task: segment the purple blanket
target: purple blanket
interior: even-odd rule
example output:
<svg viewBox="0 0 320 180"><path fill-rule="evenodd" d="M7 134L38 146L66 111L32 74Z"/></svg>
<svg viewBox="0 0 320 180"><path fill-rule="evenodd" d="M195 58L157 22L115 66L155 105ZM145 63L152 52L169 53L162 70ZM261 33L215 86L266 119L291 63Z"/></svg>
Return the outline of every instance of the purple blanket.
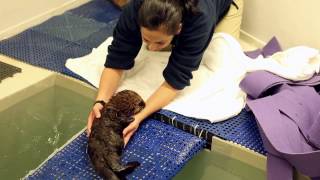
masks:
<svg viewBox="0 0 320 180"><path fill-rule="evenodd" d="M256 118L263 141L265 147L267 151L267 167L269 180L275 180L292 179L292 168L294 167L300 172L313 178L320 178L320 96L313 87L303 85L310 83L315 86L319 86L320 82L320 78L316 76L309 81L297 82L279 80L279 77L270 73L260 71L252 73L241 82L242 89L248 93L252 100L248 100L247 105L253 112Z"/></svg>
<svg viewBox="0 0 320 180"><path fill-rule="evenodd" d="M257 71L247 75L241 82L240 86L248 95L247 105L253 112L256 118L260 133L265 147L267 151L267 174L268 180L289 180L293 179L293 169L295 168L302 173L309 176L313 179L320 179L320 96L315 89L320 89L320 76L319 74L308 80L295 82L280 77L265 71ZM259 55L268 56L276 52L282 50L276 38L274 38L262 49L245 53L253 59Z"/></svg>

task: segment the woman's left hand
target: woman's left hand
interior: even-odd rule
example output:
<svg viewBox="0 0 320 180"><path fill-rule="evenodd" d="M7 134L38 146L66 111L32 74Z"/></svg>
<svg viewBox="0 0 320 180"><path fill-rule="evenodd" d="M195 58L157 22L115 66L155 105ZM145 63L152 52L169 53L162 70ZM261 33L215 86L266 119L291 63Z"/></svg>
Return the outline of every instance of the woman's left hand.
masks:
<svg viewBox="0 0 320 180"><path fill-rule="evenodd" d="M129 124L123 131L124 145L125 147L126 145L132 136L138 128L140 123L138 122L140 121L135 120Z"/></svg>

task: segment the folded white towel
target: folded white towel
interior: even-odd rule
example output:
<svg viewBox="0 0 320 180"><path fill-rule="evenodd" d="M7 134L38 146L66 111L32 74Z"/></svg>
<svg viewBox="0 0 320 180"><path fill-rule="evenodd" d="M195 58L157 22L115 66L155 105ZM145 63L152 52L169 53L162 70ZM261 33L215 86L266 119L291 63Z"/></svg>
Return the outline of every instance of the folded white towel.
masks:
<svg viewBox="0 0 320 180"><path fill-rule="evenodd" d="M192 73L194 78L191 81L191 86L186 87L171 103L164 108L184 115L190 117L209 120L215 122L225 120L236 115L242 110L245 105L246 94L239 88L239 84L247 72L258 70L267 70L289 79L296 80L291 77L307 78L312 76L314 72L319 72L320 58L315 58L318 51L305 47L304 50L309 52L308 56L303 53L299 53L299 59L304 58L294 65L287 61L297 56L294 52L298 52L297 50L286 52L282 52L290 55L274 55L267 59L253 60L249 58L243 53L240 45L232 36L222 33L216 33L204 54L202 62L198 70ZM136 58L134 68L126 72L123 80L118 90L129 89L135 90L146 100L159 86L164 81L162 72L166 65L171 52L153 52L146 50L144 44ZM98 87L101 74L104 68L104 64L107 53L107 47L111 44L112 38L109 38L90 54L83 57L67 60L66 67L86 79L95 86ZM301 65L308 68L298 71ZM295 71L290 69L296 69Z"/></svg>
<svg viewBox="0 0 320 180"><path fill-rule="evenodd" d="M258 70L265 70L271 72L284 78L296 81L306 80L312 77L314 74L319 72L320 61L319 50L311 48L304 46L296 46L281 52L278 52L269 57L265 58L261 56L252 61L246 61L247 71L250 72Z"/></svg>
<svg viewBox="0 0 320 180"><path fill-rule="evenodd" d="M91 53L82 57L67 60L65 66L75 73L81 76L85 79L89 81L90 83L96 87L99 87L100 77L104 68L104 65L107 54L107 47L111 44L112 40L112 38L108 38L107 40L102 43L99 47L93 49Z"/></svg>

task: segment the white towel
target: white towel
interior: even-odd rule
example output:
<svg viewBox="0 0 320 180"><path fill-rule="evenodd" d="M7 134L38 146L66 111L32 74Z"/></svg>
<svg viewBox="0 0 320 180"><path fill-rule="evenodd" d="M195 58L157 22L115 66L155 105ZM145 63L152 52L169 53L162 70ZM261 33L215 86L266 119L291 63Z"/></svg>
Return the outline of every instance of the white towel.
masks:
<svg viewBox="0 0 320 180"><path fill-rule="evenodd" d="M264 69L277 74L283 77L287 76L293 80L292 77L307 78L311 77L314 72L318 72L320 63L320 58L315 58L319 51L309 48L303 46L304 50L309 52L308 56L304 53L295 53L301 56L296 59L300 62L295 66L288 62L288 55L276 55L266 59L253 60L249 58L243 53L240 45L232 36L222 33L216 33L204 54L202 62L198 70L192 73L194 78L191 81L191 86L186 87L171 103L164 108L186 116L202 119L206 119L215 122L225 120L238 114L242 110L245 105L246 94L239 88L239 84L247 72ZM164 81L162 72L166 65L171 52L153 52L146 50L144 44L136 59L134 68L126 72L123 80L118 90L131 89L137 92L146 100L159 86ZM94 86L98 87L100 76L104 68L104 64L107 53L107 47L111 44L112 38L109 38L90 54L83 57L67 60L66 67L91 82ZM293 52L299 52L295 50L288 53L285 50L284 54L290 54L291 59L295 56ZM302 70L297 67L302 65L309 68ZM291 68L296 70L287 70Z"/></svg>
<svg viewBox="0 0 320 180"><path fill-rule="evenodd" d="M284 78L296 81L306 80L312 77L315 73L319 73L320 59L319 50L311 48L304 46L297 46L288 49L282 52L278 52L269 57L265 58L261 56L257 57L254 61L245 61L247 67L247 71L250 72L258 70L265 70L273 73Z"/></svg>

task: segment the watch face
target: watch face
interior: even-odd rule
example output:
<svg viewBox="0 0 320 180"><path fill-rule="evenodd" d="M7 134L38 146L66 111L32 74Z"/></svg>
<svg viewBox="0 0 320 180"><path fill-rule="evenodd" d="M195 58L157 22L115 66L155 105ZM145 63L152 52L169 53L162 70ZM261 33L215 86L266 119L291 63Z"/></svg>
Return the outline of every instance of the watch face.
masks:
<svg viewBox="0 0 320 180"><path fill-rule="evenodd" d="M113 4L114 4L118 7L122 9L124 6L130 2L130 0L111 0Z"/></svg>

